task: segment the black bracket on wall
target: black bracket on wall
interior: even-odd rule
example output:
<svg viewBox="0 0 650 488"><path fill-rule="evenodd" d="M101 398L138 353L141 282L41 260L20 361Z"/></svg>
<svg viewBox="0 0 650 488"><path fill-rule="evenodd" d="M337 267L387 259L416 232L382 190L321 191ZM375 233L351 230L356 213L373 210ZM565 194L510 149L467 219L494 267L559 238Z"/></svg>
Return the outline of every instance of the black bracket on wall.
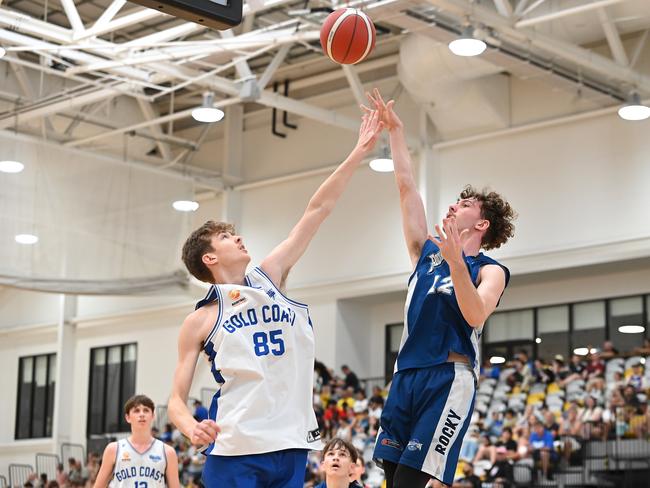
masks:
<svg viewBox="0 0 650 488"><path fill-rule="evenodd" d="M286 133L279 132L277 129L277 108L273 107L272 112L272 131L273 135L283 138L287 137ZM289 123L288 118L288 112L283 110L282 120L283 126L287 128L296 130L298 127L297 125ZM284 96L288 96L289 90L289 81L285 79L284 84ZM273 88L274 93L278 92L279 83L274 81Z"/></svg>

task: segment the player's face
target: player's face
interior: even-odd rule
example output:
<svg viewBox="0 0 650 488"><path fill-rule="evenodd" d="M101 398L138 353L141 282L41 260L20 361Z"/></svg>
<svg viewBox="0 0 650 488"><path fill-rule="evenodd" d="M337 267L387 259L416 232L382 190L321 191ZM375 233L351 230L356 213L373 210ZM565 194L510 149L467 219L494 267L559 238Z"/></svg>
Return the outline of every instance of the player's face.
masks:
<svg viewBox="0 0 650 488"><path fill-rule="evenodd" d="M341 477L348 480L350 476L354 474L356 466L352 460L349 452L344 448L335 448L325 453L322 463L322 468L326 474L326 476L335 477Z"/></svg>
<svg viewBox="0 0 650 488"><path fill-rule="evenodd" d="M477 225L486 221L481 216L481 203L473 198L472 198L458 200L456 203L449 206L446 218L454 218L456 222L459 232L465 229L471 230L476 228Z"/></svg>
<svg viewBox="0 0 650 488"><path fill-rule="evenodd" d="M154 412L148 407L144 405L138 405L133 407L125 417L126 421L134 428L150 429L153 422Z"/></svg>
<svg viewBox="0 0 650 488"><path fill-rule="evenodd" d="M223 232L213 236L211 243L215 254L219 263L226 266L230 266L234 264L241 264L246 265L250 261L250 257L244 245L243 240L240 235L234 235L228 232Z"/></svg>

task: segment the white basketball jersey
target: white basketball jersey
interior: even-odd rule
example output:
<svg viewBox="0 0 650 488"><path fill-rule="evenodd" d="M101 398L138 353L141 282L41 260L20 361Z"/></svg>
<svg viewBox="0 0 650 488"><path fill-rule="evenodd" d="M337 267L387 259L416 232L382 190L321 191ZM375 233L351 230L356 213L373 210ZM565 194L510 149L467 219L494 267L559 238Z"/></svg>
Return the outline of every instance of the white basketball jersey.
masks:
<svg viewBox="0 0 650 488"><path fill-rule="evenodd" d="M164 443L156 438L148 450L140 454L130 443L127 438L118 441L115 465L113 477L109 485L112 488L162 488L166 487L165 474L167 463L164 448Z"/></svg>
<svg viewBox="0 0 650 488"><path fill-rule="evenodd" d="M218 319L204 342L204 350L212 364L212 373L219 386L210 408L210 418L216 421L221 430L215 442L206 452L215 455L237 455L256 454L287 449L322 449L312 401L314 354L314 336L307 306L289 299L282 294L260 268L256 268L245 277L246 285L221 284L212 286L207 296L197 304L197 308L218 299Z"/></svg>

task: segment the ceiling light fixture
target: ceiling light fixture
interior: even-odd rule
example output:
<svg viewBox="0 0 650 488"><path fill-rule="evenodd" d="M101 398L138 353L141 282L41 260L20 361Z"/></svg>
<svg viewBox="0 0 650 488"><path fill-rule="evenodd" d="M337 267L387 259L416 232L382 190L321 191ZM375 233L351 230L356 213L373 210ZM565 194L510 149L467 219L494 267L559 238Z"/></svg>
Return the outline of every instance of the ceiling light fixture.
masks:
<svg viewBox="0 0 650 488"><path fill-rule="evenodd" d="M618 327L618 331L621 333L628 334L635 334L642 333L645 331L645 327L638 325L623 325Z"/></svg>
<svg viewBox="0 0 650 488"><path fill-rule="evenodd" d="M460 37L450 42L448 46L452 53L459 56L463 56L467 57L472 56L477 56L483 53L487 46L485 42L474 37L474 29L471 25L462 30L463 31Z"/></svg>
<svg viewBox="0 0 650 488"><path fill-rule="evenodd" d="M619 108L618 113L622 119L630 121L637 121L644 120L650 117L650 107L647 106L641 103L640 97L638 93L632 93L629 97L628 101L626 104Z"/></svg>
<svg viewBox="0 0 650 488"><path fill-rule="evenodd" d="M36 235L28 234L19 234L15 236L15 241L20 244L29 245L31 245L37 243L39 239Z"/></svg>
<svg viewBox="0 0 650 488"><path fill-rule="evenodd" d="M501 364L505 363L505 358L500 356L492 356L490 359L490 363L493 364Z"/></svg>
<svg viewBox="0 0 650 488"><path fill-rule="evenodd" d="M20 162L8 160L3 160L5 161L0 161L0 172L9 173L18 173L24 170L24 164L20 163Z"/></svg>
<svg viewBox="0 0 650 488"><path fill-rule="evenodd" d="M394 165L393 161L390 156L389 151L388 145L385 144L382 148L380 156L370 161L369 165L371 169L377 172L390 172L394 171Z"/></svg>
<svg viewBox="0 0 650 488"><path fill-rule="evenodd" d="M199 207L199 203L195 201L187 200L178 200L174 201L172 205L175 210L183 212L191 212L196 211Z"/></svg>
<svg viewBox="0 0 650 488"><path fill-rule="evenodd" d="M203 103L201 107L198 107L192 110L192 117L197 121L207 123L217 122L223 119L224 115L223 111L213 106L214 102L214 94L211 92L207 92L203 94Z"/></svg>

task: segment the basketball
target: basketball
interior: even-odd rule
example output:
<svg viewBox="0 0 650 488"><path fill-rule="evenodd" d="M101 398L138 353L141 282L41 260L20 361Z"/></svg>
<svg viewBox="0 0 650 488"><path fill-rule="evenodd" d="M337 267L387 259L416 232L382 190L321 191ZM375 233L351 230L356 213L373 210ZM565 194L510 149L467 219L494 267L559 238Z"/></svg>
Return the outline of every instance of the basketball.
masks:
<svg viewBox="0 0 650 488"><path fill-rule="evenodd" d="M320 31L320 40L324 53L333 61L340 64L355 64L365 59L372 51L375 45L376 35L374 24L367 15L358 9L350 8L341 8L331 13L326 19Z"/></svg>

